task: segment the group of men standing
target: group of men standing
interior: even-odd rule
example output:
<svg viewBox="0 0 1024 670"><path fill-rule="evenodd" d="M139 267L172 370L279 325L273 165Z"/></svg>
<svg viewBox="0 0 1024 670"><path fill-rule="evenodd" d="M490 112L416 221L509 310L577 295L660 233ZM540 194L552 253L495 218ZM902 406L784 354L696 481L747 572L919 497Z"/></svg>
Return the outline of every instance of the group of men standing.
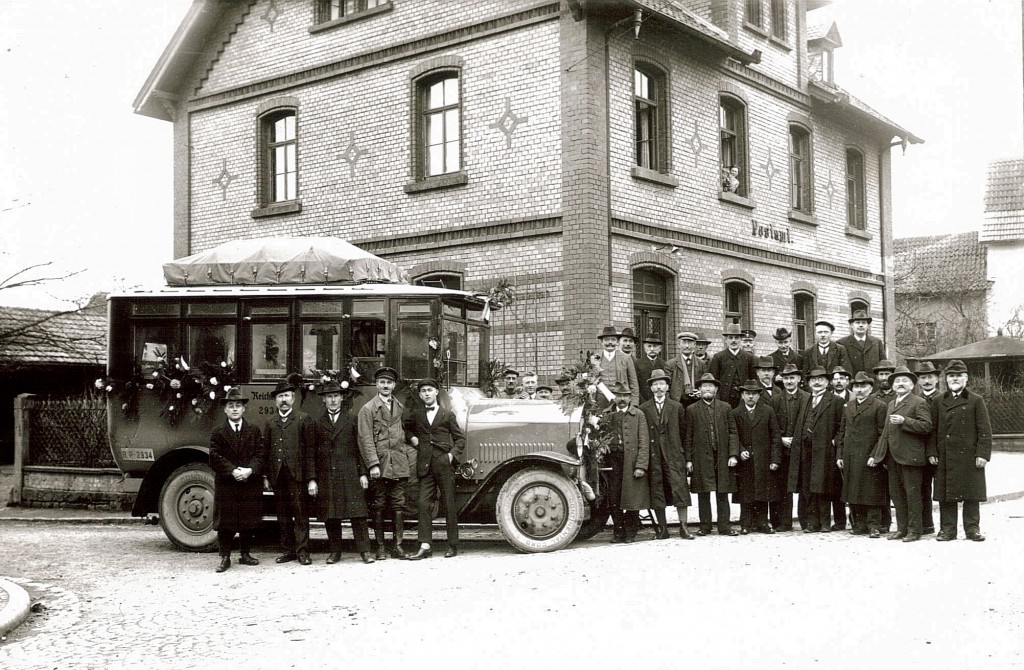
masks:
<svg viewBox="0 0 1024 670"><path fill-rule="evenodd" d="M635 334L608 326L599 334L601 378L615 395L601 418L611 425L610 453L605 457L614 530L612 542L633 542L639 526L639 510L652 509L656 521L655 539L667 539L666 507L674 505L681 521L680 537L694 539L684 524L692 493L697 493L700 536L712 532L711 493L716 497L718 533L724 535L793 531L794 494L798 494L797 517L804 533L852 530L853 534L876 538L890 531L890 499L896 511L896 529L888 539L910 542L934 532L932 497L940 506L939 541L956 539L958 503L962 503L965 537L981 542L979 503L986 499L984 468L991 456L991 427L983 398L967 389L967 369L961 361L951 361L943 371L947 391L938 392L939 371L925 362L915 372L886 360L882 342L868 333L871 317L861 309L850 315L850 334L835 342L833 324L821 319L814 324L815 342L800 352L791 348L792 333L781 327L773 335L779 347L769 356L756 357L751 350L755 333L730 323L723 332L724 348L709 358L697 352L698 335L691 331L678 333L679 355L667 361L661 357L662 342L655 336L643 339L643 351L635 353ZM730 497L741 506L739 532L730 523ZM568 446L576 454L589 437L582 434Z"/></svg>
<svg viewBox="0 0 1024 670"><path fill-rule="evenodd" d="M262 518L262 492L265 485L274 490L283 552L275 562L309 564L309 520L315 516L325 523L330 551L327 564L340 562L342 551L341 520L351 521L356 550L364 564L386 559L389 553L385 538L385 515L390 510L395 525L389 554L399 559L420 560L431 557L432 513L440 491L445 503L448 544L446 558L458 555L454 470L465 447L464 434L452 412L438 403L439 384L433 379L420 380L416 386L422 405L407 409L394 395L399 376L393 368L383 367L373 373L377 393L356 411L352 404L355 389L346 382L326 381L318 391L324 403L324 412L317 419L295 408L296 385L284 379L271 391L276 410L261 428L243 417L248 399L235 387L223 399L226 421L212 428L210 439L210 462L215 474L215 519L220 555L217 572L228 570L234 534L239 534L240 565L259 564L250 552L253 535ZM418 551L409 555L402 546L404 532L405 488L413 469L418 477ZM377 548L372 554L368 526L372 519ZM415 459L409 459L409 446L415 449Z"/></svg>

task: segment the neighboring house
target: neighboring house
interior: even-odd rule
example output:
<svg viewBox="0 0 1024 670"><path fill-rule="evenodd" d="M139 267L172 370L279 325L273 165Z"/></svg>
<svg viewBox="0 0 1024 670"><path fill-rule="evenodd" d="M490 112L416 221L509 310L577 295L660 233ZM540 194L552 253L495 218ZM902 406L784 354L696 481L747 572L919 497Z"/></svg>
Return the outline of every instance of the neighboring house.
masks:
<svg viewBox="0 0 1024 670"><path fill-rule="evenodd" d="M825 317L844 329L852 308L871 310L875 335L893 341L893 288L886 262L892 253L890 150L923 141L837 86L833 75L834 50L842 44L837 25L818 16L823 0L561 0L359 0L196 0L135 99L135 112L174 123L174 253L180 258L240 237L335 235L405 267L416 281L486 290L509 278L518 286L516 308L523 320L494 318L491 352L510 349L543 377L553 377L566 362L597 346L595 337L607 323L663 336L666 358L675 355L675 332L699 329L717 341L726 321L756 330L761 354L775 348L767 334L784 325L798 333L797 347L809 345L814 320Z"/></svg>
<svg viewBox="0 0 1024 670"><path fill-rule="evenodd" d="M13 403L16 396L23 393L53 396L77 395L91 388L95 379L104 375L106 362L107 318L105 295L99 294L84 309L67 312L0 306L0 463L12 463L14 435Z"/></svg>
<svg viewBox="0 0 1024 670"><path fill-rule="evenodd" d="M996 161L990 164L985 199L985 210L980 239L988 251L989 276L994 282L990 296L989 319L990 331L1003 333L1018 338L1024 338L1024 250L1024 159Z"/></svg>
<svg viewBox="0 0 1024 670"><path fill-rule="evenodd" d="M919 358L931 356L939 351L965 345L984 338L987 333L987 307L991 283L988 278L986 246L980 243L977 231L959 234L901 238L895 239L894 274L896 297L896 339L897 353L900 358Z"/></svg>

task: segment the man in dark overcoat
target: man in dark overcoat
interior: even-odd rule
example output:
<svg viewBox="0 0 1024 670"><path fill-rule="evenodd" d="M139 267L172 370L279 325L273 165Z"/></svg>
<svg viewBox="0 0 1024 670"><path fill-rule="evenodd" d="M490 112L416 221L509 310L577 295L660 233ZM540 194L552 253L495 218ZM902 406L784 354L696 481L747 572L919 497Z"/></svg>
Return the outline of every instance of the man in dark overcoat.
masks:
<svg viewBox="0 0 1024 670"><path fill-rule="evenodd" d="M830 500L836 466L835 439L840 427L843 404L828 389L828 378L824 369L819 367L809 370L808 381L811 392L802 412L802 421L798 429L799 438L794 440L790 455L789 488L790 492L799 492L802 504L805 498L807 525L801 522L804 532L827 532L831 530Z"/></svg>
<svg viewBox="0 0 1024 670"><path fill-rule="evenodd" d="M670 397L686 406L696 401L700 395L696 388L697 381L703 375L706 370L707 363L696 355L695 350L697 335L689 331L682 331L677 336L677 343L680 351L677 356L667 361L665 371L671 376Z"/></svg>
<svg viewBox="0 0 1024 670"><path fill-rule="evenodd" d="M843 498L850 506L852 521L852 534L878 538L881 534L883 509L888 507L888 485L885 470L868 467L868 460L884 429L887 409L885 404L872 395L874 380L871 375L860 370L854 378L851 390L854 398L844 406L840 430L837 436L837 466L843 471Z"/></svg>
<svg viewBox="0 0 1024 670"><path fill-rule="evenodd" d="M347 382L343 385L333 381L324 384L319 393L325 403L325 413L315 421L318 485L318 492L316 500L317 515L325 524L330 550L326 563L333 564L341 561L342 545L342 519L350 519L356 549L363 563L373 563L368 528L368 510L365 493L368 486L367 470L359 451L357 435L357 418L351 404L353 389Z"/></svg>
<svg viewBox="0 0 1024 670"><path fill-rule="evenodd" d="M697 493L700 526L697 535L704 536L710 534L712 525L710 493L716 492L717 523L719 535L734 536L739 534L730 526L730 513L729 494L737 492L737 486L735 469L739 454L736 426L730 415L731 408L728 403L717 399L720 384L711 373L705 373L697 383L702 399L686 408L683 450L692 460L687 462L687 469L692 472L690 491Z"/></svg>
<svg viewBox="0 0 1024 670"><path fill-rule="evenodd" d="M297 560L303 565L311 565L308 548L309 536L310 496L317 495L316 440L314 423L308 415L294 408L295 388L287 379L279 382L272 392L277 411L267 419L264 431L265 447L269 463L268 477L274 490L283 554L274 560L279 564Z"/></svg>
<svg viewBox="0 0 1024 670"><path fill-rule="evenodd" d="M918 376L918 385L913 392L927 401L932 412L933 422L933 428L931 439L935 441L938 423L937 418L938 403L941 396L938 386L939 380L939 372L929 360L917 364L914 371ZM927 463L923 472L922 491L922 526L924 535L935 533L935 527L933 509L933 482L937 466Z"/></svg>
<svg viewBox="0 0 1024 670"><path fill-rule="evenodd" d="M733 496L733 501L741 504L740 529L741 534L757 531L771 534L775 532L769 523L768 508L770 502L777 502L780 498L783 485L778 474L782 456L781 434L776 414L767 398L763 398L764 387L760 381L748 380L742 387L742 404L730 412L736 428L739 447L738 480L738 491Z"/></svg>
<svg viewBox="0 0 1024 670"><path fill-rule="evenodd" d="M762 356L757 358L755 365L755 372L757 376L757 380L762 390L759 402L770 404L774 393L777 391L782 392L774 384L776 370L774 360L771 356Z"/></svg>
<svg viewBox="0 0 1024 670"><path fill-rule="evenodd" d="M723 336L727 347L713 356L707 369L720 385L717 398L728 403L732 407L739 405L741 392L740 387L747 379L756 378L755 366L757 360L749 353L741 348L742 331L738 323L729 323L725 329Z"/></svg>
<svg viewBox="0 0 1024 670"><path fill-rule="evenodd" d="M788 365L795 365L802 373L803 367L803 360L801 355L792 346L792 334L786 327L778 327L773 335L777 348L771 355L776 373L775 384L779 389L784 386L782 379L782 371Z"/></svg>
<svg viewBox="0 0 1024 670"><path fill-rule="evenodd" d="M642 353L634 359L640 395L640 405L653 397L649 382L651 375L655 369L662 370L667 369L667 363L662 354L663 342L658 334L649 334L642 341Z"/></svg>
<svg viewBox="0 0 1024 670"><path fill-rule="evenodd" d="M850 327L850 334L838 340L838 344L842 345L847 351L849 366L843 366L853 375L861 371L868 373L886 357L882 340L867 333L873 318L864 310L855 310L848 320Z"/></svg>
<svg viewBox="0 0 1024 670"><path fill-rule="evenodd" d="M794 363L789 363L782 370L783 391L773 394L771 401L772 406L776 413L780 428L783 457L779 471L779 475L782 487L779 503L769 503L769 516L771 525L775 530L783 532L793 531L793 494L788 488L790 462L795 439L799 441L798 429L803 423L802 413L810 396L807 392L800 389L802 374L800 366ZM801 498L799 502L798 513L802 527L807 527L806 500Z"/></svg>
<svg viewBox="0 0 1024 670"><path fill-rule="evenodd" d="M644 412L631 405L632 391L628 385L619 381L609 389L616 395L613 404L602 412L601 420L609 423L611 431L610 450L604 457L604 465L611 468L608 493L614 528L612 543L633 542L639 529L639 510L650 508L650 495L649 486L646 478L650 459L650 437Z"/></svg>
<svg viewBox="0 0 1024 670"><path fill-rule="evenodd" d="M665 370L657 369L651 372L649 383L653 397L639 407L646 416L651 442L650 466L648 471L651 505L658 523L655 539L668 539L666 506L675 505L680 522L680 537L684 539L695 539L686 526L690 495L687 479L688 472L686 463L691 460L683 450L684 422L684 407L669 396L671 378Z"/></svg>
<svg viewBox="0 0 1024 670"><path fill-rule="evenodd" d="M989 416L984 399L967 388L968 374L966 366L959 360L952 360L944 370L947 390L936 403L937 429L937 464L933 497L940 503L940 532L936 539L943 541L954 540L957 534L957 506L962 500L963 510L963 525L967 539L982 542L985 538L980 529L980 503L987 500L985 469L991 458L992 432Z"/></svg>
<svg viewBox="0 0 1024 670"><path fill-rule="evenodd" d="M847 523L847 513L845 500L843 496L843 474L838 466L833 464L834 470L832 480L833 486L830 499L832 508L833 520L831 530L836 531L845 530ZM853 375L841 366L836 366L830 373L830 391L840 402L844 406L851 400L851 393L849 386Z"/></svg>
<svg viewBox="0 0 1024 670"><path fill-rule="evenodd" d="M465 436L454 413L439 403L438 395L440 387L437 381L428 378L418 382L417 387L423 406L417 409L406 419L405 428L409 441L417 450L416 469L419 480L418 511L418 540L421 546L416 553L410 556L410 560L421 560L431 556L433 510L440 490L444 502L447 544L446 558L455 557L458 552L459 534L455 493L455 480L454 469L459 463L465 448Z"/></svg>
<svg viewBox="0 0 1024 670"><path fill-rule="evenodd" d="M223 399L226 421L217 424L211 431L209 446L209 463L214 472L214 527L217 531L220 561L216 571L223 572L230 567L231 546L235 533L239 534L240 565L258 565L259 561L250 554L253 537L262 520L262 479L265 460L264 442L258 427L243 418L247 401L238 388L231 388Z"/></svg>
<svg viewBox="0 0 1024 670"><path fill-rule="evenodd" d="M932 416L927 401L911 393L917 379L916 375L904 366L898 366L890 377L895 398L889 402L884 430L868 462L872 468L882 463L888 470L889 493L896 509L897 531L889 535L890 540L902 539L905 543L920 540L922 531L921 490L924 466L928 462L936 463L935 446L930 437L932 430Z"/></svg>
<svg viewBox="0 0 1024 670"><path fill-rule="evenodd" d="M819 320L814 323L815 331L815 342L801 352L804 368L804 380L809 381L809 371L815 368L820 368L828 372L840 365L849 371L850 365L847 350L843 345L833 342L832 338L835 328L829 321Z"/></svg>

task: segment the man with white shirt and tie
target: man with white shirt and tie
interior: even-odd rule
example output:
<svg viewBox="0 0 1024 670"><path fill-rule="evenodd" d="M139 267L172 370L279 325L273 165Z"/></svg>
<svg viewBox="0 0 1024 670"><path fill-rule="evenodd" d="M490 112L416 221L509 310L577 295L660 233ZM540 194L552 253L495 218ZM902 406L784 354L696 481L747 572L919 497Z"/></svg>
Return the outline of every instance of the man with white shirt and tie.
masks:
<svg viewBox="0 0 1024 670"><path fill-rule="evenodd" d="M538 376L535 372L527 371L522 376L522 382L523 390L518 396L519 399L538 399Z"/></svg>
<svg viewBox="0 0 1024 670"><path fill-rule="evenodd" d="M679 347L679 354L668 361L665 370L671 376L670 397L686 406L698 400L699 394L696 388L697 382L706 370L706 362L698 357L695 352L697 335L690 331L682 331L677 336L677 343Z"/></svg>
<svg viewBox="0 0 1024 670"><path fill-rule="evenodd" d="M675 505L680 523L680 538L690 540L695 538L686 527L690 495L687 476L693 465L688 469L686 463L691 460L684 454L683 445L685 429L683 405L669 397L670 377L664 370L654 369L650 377L651 398L640 406L646 417L651 444L648 475L651 506L657 521L655 539L668 539L666 506Z"/></svg>
<svg viewBox="0 0 1024 670"><path fill-rule="evenodd" d="M458 512L455 495L454 470L465 447L465 436L454 413L439 404L439 385L434 379L423 379L418 384L418 391L424 407L414 412L405 425L410 444L417 448L416 468L419 480L418 515L418 540L421 546L416 553L410 556L410 560L422 560L431 556L432 528L432 515L439 488L444 500L447 538L446 558L455 557L458 552L459 537L457 516Z"/></svg>
<svg viewBox="0 0 1024 670"><path fill-rule="evenodd" d="M868 373L886 356L882 340L867 333L873 318L864 310L855 310L848 321L850 325L850 334L838 341L847 351L849 365L845 366L852 376L861 371Z"/></svg>
<svg viewBox="0 0 1024 670"><path fill-rule="evenodd" d="M613 326L606 326L598 336L603 350L599 356L599 365L602 371L602 381L609 389L616 384L621 383L629 389L631 404L635 407L639 405L640 395L637 373L632 356L618 349L620 335ZM603 409L609 404L602 394L598 398L599 407Z"/></svg>
<svg viewBox="0 0 1024 670"><path fill-rule="evenodd" d="M760 397L766 404L770 404L773 393L782 391L773 385L776 372L774 360L771 356L762 356L757 359L754 368L758 382L761 387L761 393Z"/></svg>
<svg viewBox="0 0 1024 670"><path fill-rule="evenodd" d="M809 373L811 369L820 368L828 372L840 365L847 370L851 369L847 351L844 345L831 341L835 327L829 322L825 320L818 320L814 325L815 341L811 346L801 352L803 359L805 381L810 380Z"/></svg>
<svg viewBox="0 0 1024 670"><path fill-rule="evenodd" d="M806 523L802 531L807 533L832 531L830 499L837 470L835 439L841 424L843 404L828 389L828 376L824 368L816 367L809 371L808 384L811 390L805 406L800 415L799 438L794 439L790 455L789 488L790 492L799 492L801 504L805 511Z"/></svg>
<svg viewBox="0 0 1024 670"><path fill-rule="evenodd" d="M230 567L231 545L235 534L239 534L240 565L258 565L259 561L249 554L254 534L262 520L262 478L265 461L264 443L259 429L250 422L243 420L247 400L237 388L230 388L224 399L224 411L227 420L215 426L210 435L209 463L215 474L214 505L214 526L217 531L220 561L216 572L223 572Z"/></svg>

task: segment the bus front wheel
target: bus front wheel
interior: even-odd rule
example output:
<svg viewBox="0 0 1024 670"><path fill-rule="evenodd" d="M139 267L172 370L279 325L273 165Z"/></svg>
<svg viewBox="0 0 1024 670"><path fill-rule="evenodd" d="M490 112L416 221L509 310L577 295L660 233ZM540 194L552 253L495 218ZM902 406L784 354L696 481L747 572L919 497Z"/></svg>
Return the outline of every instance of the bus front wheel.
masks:
<svg viewBox="0 0 1024 670"><path fill-rule="evenodd" d="M515 473L504 483L499 492L496 505L496 516L499 527L507 541L520 551L530 553L554 551L564 547L573 541L580 529L584 513L583 497L574 483L560 473L541 468L529 468Z"/></svg>
<svg viewBox="0 0 1024 670"><path fill-rule="evenodd" d="M159 507L160 524L166 535L175 546L186 551L201 552L211 551L217 547L217 535L213 527L214 519L214 477L211 467L201 463L191 463L175 469L165 482L160 492Z"/></svg>

